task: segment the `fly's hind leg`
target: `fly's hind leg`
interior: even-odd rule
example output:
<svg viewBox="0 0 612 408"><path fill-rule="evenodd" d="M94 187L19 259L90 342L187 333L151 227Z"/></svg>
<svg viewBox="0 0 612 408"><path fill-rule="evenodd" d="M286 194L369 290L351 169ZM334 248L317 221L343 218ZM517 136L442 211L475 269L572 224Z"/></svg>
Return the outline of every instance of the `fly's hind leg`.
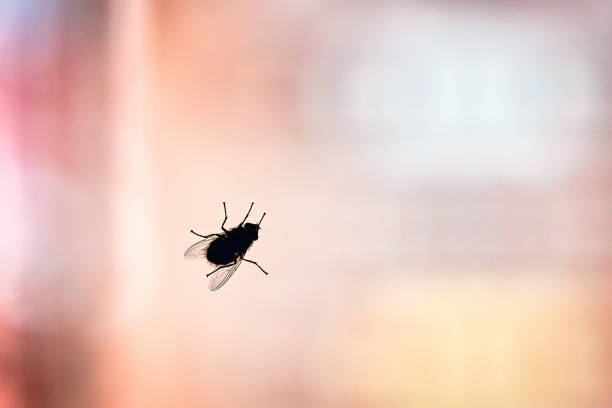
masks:
<svg viewBox="0 0 612 408"><path fill-rule="evenodd" d="M229 267L235 265L236 263L236 261L233 261L235 262L226 265L222 265L218 267L214 270L211 272L206 274L206 277L208 277L217 271L223 268Z"/></svg>
<svg viewBox="0 0 612 408"><path fill-rule="evenodd" d="M268 275L268 271L267 273L261 266L259 266L257 262L243 258L244 261L254 264L265 274Z"/></svg>
<svg viewBox="0 0 612 408"><path fill-rule="evenodd" d="M204 238L209 238L215 236L219 236L219 234L213 233L215 234L203 235L202 235L196 232L193 229L189 231L197 236Z"/></svg>

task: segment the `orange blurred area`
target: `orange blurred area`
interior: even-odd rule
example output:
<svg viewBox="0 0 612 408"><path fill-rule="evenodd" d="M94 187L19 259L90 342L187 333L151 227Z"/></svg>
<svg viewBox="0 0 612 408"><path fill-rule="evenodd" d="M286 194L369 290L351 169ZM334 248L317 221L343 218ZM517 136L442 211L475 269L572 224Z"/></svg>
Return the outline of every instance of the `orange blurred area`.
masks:
<svg viewBox="0 0 612 408"><path fill-rule="evenodd" d="M295 2L91 1L8 1L0 3L0 188L0 271L0 407L497 407L579 408L612 405L612 304L608 297L612 264L611 63L612 6L609 1L561 2L329 2L300 0ZM184 259L185 249L198 240L189 229L208 234L220 231L226 201L229 226L238 225L254 201L250 221L267 214L249 256L271 273L267 276L246 262L219 292L208 291L209 264Z"/></svg>

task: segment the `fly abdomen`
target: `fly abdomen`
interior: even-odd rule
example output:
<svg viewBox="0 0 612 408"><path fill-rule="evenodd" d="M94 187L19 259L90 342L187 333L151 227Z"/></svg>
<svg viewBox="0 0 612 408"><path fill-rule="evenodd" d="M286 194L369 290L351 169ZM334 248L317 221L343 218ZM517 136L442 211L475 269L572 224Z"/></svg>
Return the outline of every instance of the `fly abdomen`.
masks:
<svg viewBox="0 0 612 408"><path fill-rule="evenodd" d="M233 262L237 258L239 254L228 239L219 238L213 241L208 248L206 256L208 261L214 264L220 265L224 265Z"/></svg>

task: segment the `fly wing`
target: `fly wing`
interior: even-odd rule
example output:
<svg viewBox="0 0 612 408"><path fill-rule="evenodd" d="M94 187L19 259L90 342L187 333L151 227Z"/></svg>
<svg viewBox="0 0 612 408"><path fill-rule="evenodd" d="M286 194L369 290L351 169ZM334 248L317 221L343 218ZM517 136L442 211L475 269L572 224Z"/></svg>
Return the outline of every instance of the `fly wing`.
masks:
<svg viewBox="0 0 612 408"><path fill-rule="evenodd" d="M221 287L227 282L237 269L243 259L240 256L236 261L236 263L230 267L225 268L221 269L213 274L210 280L209 285L209 290L214 291Z"/></svg>
<svg viewBox="0 0 612 408"><path fill-rule="evenodd" d="M214 240L215 236L206 238L194 244L187 249L184 255L187 259L206 259L206 253L209 243Z"/></svg>

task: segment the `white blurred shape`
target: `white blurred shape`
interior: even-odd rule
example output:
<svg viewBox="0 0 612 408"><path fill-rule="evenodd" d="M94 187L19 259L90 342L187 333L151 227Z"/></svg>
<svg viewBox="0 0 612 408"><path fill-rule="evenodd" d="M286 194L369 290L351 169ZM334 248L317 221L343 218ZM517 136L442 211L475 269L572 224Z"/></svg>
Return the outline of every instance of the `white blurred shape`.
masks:
<svg viewBox="0 0 612 408"><path fill-rule="evenodd" d="M479 182L502 179L527 182L545 182L561 177L570 169L582 142L575 132L603 114L595 108L603 105L602 96L597 89L598 74L590 61L576 50L562 26L538 21L536 16L526 15L519 25L499 15L483 13L433 12L390 8L376 19L361 15L364 24L354 24L338 34L347 42L341 45L324 43L321 59L307 75L303 94L307 119L325 126L340 127L359 139L366 165L382 170L381 176L401 183L443 180L447 182ZM338 58L332 51L337 48L344 50Z"/></svg>
<svg viewBox="0 0 612 408"><path fill-rule="evenodd" d="M18 161L17 142L16 131L2 118L3 114L0 118L0 196L2 196L2 211L0 211L0 223L3 231L0 237L0 309L12 319L18 318L18 309L15 303L19 280L19 272L23 266L24 242L24 233L25 227L23 209L23 191L21 170ZM0 111L0 115L5 112Z"/></svg>

